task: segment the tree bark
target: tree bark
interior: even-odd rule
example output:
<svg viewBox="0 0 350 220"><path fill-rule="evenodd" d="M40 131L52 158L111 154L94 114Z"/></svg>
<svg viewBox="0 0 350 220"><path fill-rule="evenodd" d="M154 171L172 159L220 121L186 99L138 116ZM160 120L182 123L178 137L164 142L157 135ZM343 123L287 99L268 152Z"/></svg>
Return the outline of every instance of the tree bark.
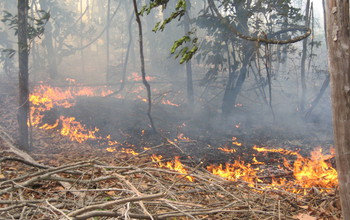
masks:
<svg viewBox="0 0 350 220"><path fill-rule="evenodd" d="M19 104L18 113L17 117L19 126L19 145L21 149L29 151L29 133L27 121L28 121L29 109L29 100L28 71L28 43L27 22L28 4L28 0L18 0L18 47L19 69Z"/></svg>
<svg viewBox="0 0 350 220"><path fill-rule="evenodd" d="M336 159L338 175L343 216L345 220L350 220L350 137L349 133L350 129L350 60L349 52L350 42L349 0L326 0L326 15L327 35L329 68L331 76L332 99L333 117L334 139L336 150Z"/></svg>

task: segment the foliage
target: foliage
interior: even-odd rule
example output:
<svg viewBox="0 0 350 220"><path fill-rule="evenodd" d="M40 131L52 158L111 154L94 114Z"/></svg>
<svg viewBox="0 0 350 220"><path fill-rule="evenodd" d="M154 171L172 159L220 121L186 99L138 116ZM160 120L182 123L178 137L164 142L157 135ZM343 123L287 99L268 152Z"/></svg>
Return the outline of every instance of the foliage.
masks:
<svg viewBox="0 0 350 220"><path fill-rule="evenodd" d="M37 37L41 36L44 32L44 28L47 22L49 21L50 17L50 12L47 12L43 10L38 10L39 18L30 17L29 15L28 20L29 18L27 30L28 32L28 40L32 40ZM14 15L7 11L4 11L4 15L1 21L9 26L9 28L15 30L15 35L19 34L18 33L18 25L17 27L18 20L18 16ZM34 24L32 26L31 22L32 23Z"/></svg>
<svg viewBox="0 0 350 220"><path fill-rule="evenodd" d="M184 36L174 42L170 50L170 54L175 54L175 58L181 57L180 64L187 62L194 56L198 49L198 38L194 36L191 38L192 35L194 35L194 31L191 31ZM178 0L173 11L170 16L164 19L163 21L157 22L155 26L152 31L155 32L160 31L164 31L167 24L171 22L176 19L180 21L183 16L185 15L187 8L186 0ZM168 6L169 0L151 0L150 4L143 6L140 12L140 15L149 14L153 8L162 7L162 11Z"/></svg>
<svg viewBox="0 0 350 220"><path fill-rule="evenodd" d="M175 41L171 49L171 54L176 54L175 57L175 58L179 58L177 57L181 56L180 64L181 64L190 60L194 55L197 52L198 48L197 44L198 38L195 38L191 39L190 34L193 34L193 32L189 32L189 33L178 40ZM182 46L187 43L187 46L189 42L192 47L186 46ZM180 48L180 50L176 53L176 49Z"/></svg>
<svg viewBox="0 0 350 220"><path fill-rule="evenodd" d="M197 59L199 61L203 61L210 67L203 81L209 83L217 79L218 71L227 72L234 71L233 67L237 68L236 63L240 63L246 51L246 41L238 37L230 31L224 23L228 23L243 34L256 37L265 37L269 38L274 37L278 39L288 39L292 35L297 33L292 27L302 21L303 17L300 13L300 9L294 8L289 0L282 0L274 1L270 0L253 2L221 0L214 1L218 5L219 9L225 16L221 19L214 13L210 13L210 7L202 11L201 15L197 17L196 24L201 28L205 30L208 36L202 41ZM284 60L277 58L277 52L272 52L270 60L280 62ZM293 45L286 45L281 48L284 52L292 50ZM256 51L260 50L260 45L256 42ZM282 31L286 29L290 29L290 31Z"/></svg>

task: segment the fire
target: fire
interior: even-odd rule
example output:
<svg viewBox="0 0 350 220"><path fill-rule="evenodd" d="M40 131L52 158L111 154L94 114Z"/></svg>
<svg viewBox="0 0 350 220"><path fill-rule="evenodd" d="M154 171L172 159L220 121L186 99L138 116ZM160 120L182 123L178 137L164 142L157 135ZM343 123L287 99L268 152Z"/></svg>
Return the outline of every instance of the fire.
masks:
<svg viewBox="0 0 350 220"><path fill-rule="evenodd" d="M319 187L322 188L333 188L338 185L337 172L327 160L328 160L334 157L331 150L331 155L323 155L322 150L320 147L311 152L311 156L310 159L304 157L297 152L283 149L271 149L261 148L254 145L254 149L260 152L273 152L282 154L287 155L294 155L298 157L297 158L292 166L287 159L283 158L283 163L284 167L289 169L293 171L293 175L296 181L289 182L288 185L292 188L297 185L303 188ZM295 189L292 191L295 192L299 190Z"/></svg>
<svg viewBox="0 0 350 220"><path fill-rule="evenodd" d="M188 174L188 171L184 168L183 164L179 161L179 156L175 157L174 161L169 161L165 163L161 161L163 157L161 155L157 156L158 155L152 155L151 160L152 158L152 161L157 163L160 168L164 167L170 169L170 170L174 170L182 174ZM194 182L194 177L188 176L185 177L189 180L189 181Z"/></svg>
<svg viewBox="0 0 350 220"><path fill-rule="evenodd" d="M132 149L126 148L128 149L122 148L120 152L121 152L134 155L136 155L134 156L138 155L140 154L136 152Z"/></svg>
<svg viewBox="0 0 350 220"><path fill-rule="evenodd" d="M260 162L255 158L257 157L253 157L252 162L252 164L266 164L264 162Z"/></svg>
<svg viewBox="0 0 350 220"><path fill-rule="evenodd" d="M81 123L76 121L74 117L67 117L61 116L60 119L62 123L62 129L60 130L60 134L64 136L68 136L72 141L76 141L80 143L90 139L98 139L95 135L95 133L100 129L96 128L93 130L89 130L84 127Z"/></svg>
<svg viewBox="0 0 350 220"><path fill-rule="evenodd" d="M238 142L236 137L232 137L232 144L238 146L242 146L242 143Z"/></svg>
<svg viewBox="0 0 350 220"><path fill-rule="evenodd" d="M162 99L162 104L167 105L179 107L180 105L181 104L176 104L170 101L171 100L166 100Z"/></svg>
<svg viewBox="0 0 350 220"><path fill-rule="evenodd" d="M268 186L264 186L264 188L284 187L287 190L296 193L306 193L307 188L319 187L320 191L325 190L330 188L334 188L338 185L337 172L327 160L331 159L334 155L331 149L331 155L324 155L321 148L318 148L311 152L311 156L310 159L301 156L298 152L286 150L281 148L279 149L269 149L255 146L252 148L260 152L268 153L269 152L295 156L297 157L292 166L287 159L283 157L283 166L293 173L294 180L283 178L276 179L271 175L272 181ZM234 164L227 163L224 165L220 164L207 166L207 170L230 181L242 180L248 182L250 186L252 186L257 183L262 182L258 175L262 170L253 167L252 165L266 164L263 162L259 162L256 157L253 156L252 163L244 163L244 161L239 161L235 160ZM221 150L226 148L220 149Z"/></svg>
<svg viewBox="0 0 350 220"><path fill-rule="evenodd" d="M184 135L183 133L179 133L177 136L177 140L176 138L175 141L181 141L179 140L184 141L190 141L191 139L185 136Z"/></svg>
<svg viewBox="0 0 350 220"><path fill-rule="evenodd" d="M235 153L236 151L236 149L228 149L226 146L225 148L219 147L218 149L224 152L231 153Z"/></svg>
<svg viewBox="0 0 350 220"><path fill-rule="evenodd" d="M75 101L77 96L105 96L113 93L106 87L95 88L89 87L63 87L63 88L40 85L35 87L29 98L31 105L30 120L27 124L46 130L57 130L62 136L66 136L71 140L80 143L89 140L94 140L103 141L107 146L105 151L114 152L118 151L134 155L139 155L133 149L127 148L116 148L123 145L117 141L113 140L110 135L106 136L98 136L99 128L89 128L72 117L58 116L56 120L51 124L43 123L44 113L57 107L64 108L70 108L76 104ZM306 192L299 188L307 189L315 187L324 188L334 188L338 185L337 172L328 161L335 155L331 148L329 155L324 155L320 147L311 153L310 159L302 156L299 152L282 149L270 149L262 147L254 146L253 149L264 154L273 153L277 153L295 157L295 161L291 162L282 156L283 164L279 165L281 171L293 172L293 178L286 178L272 179L268 187L287 187L289 191L297 193ZM232 163L206 166L208 171L232 181L242 180L248 182L251 186L263 181L259 178L259 174L263 171L259 169L258 165L265 164L257 159L254 154L252 162L246 163L243 161L236 160ZM178 172L186 176L189 181L194 181L195 179L188 175L188 170L185 169L183 164L179 161L179 157L175 157L174 161L162 162L162 156L152 155L151 160L157 163L159 167L164 167ZM189 141L192 140L179 131L175 141ZM148 100L136 94L145 90L141 87L136 87L134 99L139 98L144 101ZM237 146L243 146L236 137L232 137L231 144ZM219 150L231 153L235 153L236 149L230 149L227 147L220 147ZM168 100L162 100L163 104L179 106ZM68 79L69 85L77 85L74 79ZM139 76L134 74L134 81L140 80ZM145 135L145 131L141 130L141 136ZM187 125L184 122L178 129ZM168 139L169 143L174 143ZM144 150L151 149L145 147ZM125 145L123 147L131 147Z"/></svg>
<svg viewBox="0 0 350 220"><path fill-rule="evenodd" d="M286 155L299 155L299 153L294 151L290 151L285 149L280 148L278 149L268 149L263 147L259 147L255 145L254 147L253 145L253 149L259 152L274 152Z"/></svg>
<svg viewBox="0 0 350 220"><path fill-rule="evenodd" d="M30 120L29 125L37 127L40 129L49 130L55 129L63 136L67 136L71 141L75 141L81 143L88 140L103 140L110 146L106 150L110 152L116 151L115 146L120 145L117 141L111 139L110 135L105 137L97 136L98 128L94 128L90 129L81 123L77 121L75 117L67 117L61 116L56 120L54 124L50 124L46 123L42 125L45 111L51 111L54 107L69 108L75 105L75 98L79 96L104 96L114 93L106 87L89 87L77 86L77 85L74 79L66 79L70 86L59 88L61 87L52 87L48 85L40 85L35 87L30 95L29 100L31 104ZM128 149L122 149L123 152L136 155L137 153Z"/></svg>
<svg viewBox="0 0 350 220"><path fill-rule="evenodd" d="M323 155L322 148L318 148L311 152L311 158L309 159L303 157L299 154L297 159L294 163L294 169L293 169L295 180L296 178L296 184L300 185L305 188L315 187L314 186L326 188L333 188L338 185L337 172L327 160L335 156L333 155Z"/></svg>
<svg viewBox="0 0 350 220"><path fill-rule="evenodd" d="M129 81L136 81L134 82L142 81L142 76L135 72L133 72L131 77L130 75L128 78ZM153 80L157 78L155 77L146 76L146 80L148 81L152 81Z"/></svg>
<svg viewBox="0 0 350 220"><path fill-rule="evenodd" d="M217 166L215 165L211 165L207 167L207 170L211 172L216 175L223 177L228 180L233 181L242 180L248 182L250 186L252 186L257 182L261 182L261 180L259 180L257 176L258 168L252 168L250 163L245 164L244 161L239 161L235 160L236 161L232 164L226 162L225 167L221 164Z"/></svg>
<svg viewBox="0 0 350 220"><path fill-rule="evenodd" d="M110 147L106 148L106 151L111 152L115 152L116 150L116 148Z"/></svg>
<svg viewBox="0 0 350 220"><path fill-rule="evenodd" d="M138 95L137 98L144 102L148 102L148 99L141 97L143 96Z"/></svg>

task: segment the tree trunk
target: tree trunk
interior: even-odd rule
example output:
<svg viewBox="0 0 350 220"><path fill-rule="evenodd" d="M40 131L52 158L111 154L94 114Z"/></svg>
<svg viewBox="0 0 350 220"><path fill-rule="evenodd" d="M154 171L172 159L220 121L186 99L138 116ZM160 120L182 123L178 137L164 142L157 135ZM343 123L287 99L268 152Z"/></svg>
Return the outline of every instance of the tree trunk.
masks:
<svg viewBox="0 0 350 220"><path fill-rule="evenodd" d="M327 35L329 68L331 76L332 99L333 117L334 139L336 150L336 159L338 175L343 216L345 220L350 220L350 136L349 134L350 128L350 57L349 53L350 41L349 0L326 0L326 15Z"/></svg>
<svg viewBox="0 0 350 220"><path fill-rule="evenodd" d="M140 16L138 9L136 0L133 0L134 12L136 16L136 20L138 25L139 35L139 41L140 57L141 65L142 81L145 87L146 87L148 99L148 109L147 114L150 121L150 126L155 134L157 131L154 124L153 119L151 115L152 104L151 95L151 89L150 85L147 80L146 77L144 53L143 38L142 26Z"/></svg>
<svg viewBox="0 0 350 220"><path fill-rule="evenodd" d="M237 71L235 66L231 71L229 75L229 80L227 85L226 85L224 97L223 96L222 111L224 117L225 117L229 116L232 112L235 103L239 93L245 81L250 63L253 55L254 55L253 44L250 42L246 42L246 52L243 59L241 66L238 72L238 78L237 79L235 83L234 80L234 75L237 74L236 71Z"/></svg>
<svg viewBox="0 0 350 220"><path fill-rule="evenodd" d="M111 0L108 0L107 7L106 25L107 26L106 31L106 81L108 84L111 80L112 82L112 74L110 68L110 14L111 4Z"/></svg>
<svg viewBox="0 0 350 220"><path fill-rule="evenodd" d="M300 106L300 110L302 113L305 109L306 97L306 90L307 88L306 83L305 68L306 64L307 46L308 38L305 38L303 41L303 47L301 61L301 95ZM307 0L306 6L305 21L305 26L308 27L309 25L309 18L310 4L310 0Z"/></svg>
<svg viewBox="0 0 350 220"><path fill-rule="evenodd" d="M43 43L47 51L48 67L48 69L49 75L51 79L55 79L56 78L58 74L56 58L56 54L53 41L54 41L52 34L52 24L49 20L45 26L45 33ZM50 11L50 7L48 4L47 0L41 0L40 2L40 6L42 10L44 10L48 12Z"/></svg>
<svg viewBox="0 0 350 220"><path fill-rule="evenodd" d="M18 0L18 46L19 68L19 106L18 113L17 117L19 126L19 146L24 150L29 150L28 126L27 122L29 113L29 98L28 75L28 43L27 22L28 4L28 0Z"/></svg>
<svg viewBox="0 0 350 220"><path fill-rule="evenodd" d="M81 17L80 22L80 48L82 48L80 51L81 59L81 72L82 70L81 74L84 75L85 75L85 64L84 53L84 49L81 47L83 47L83 30L84 26L83 19L84 14L83 7L83 0L80 0L80 13Z"/></svg>
<svg viewBox="0 0 350 220"><path fill-rule="evenodd" d="M193 85L192 68L192 64L190 59L185 65L186 65L187 86L187 101L189 105L189 106L193 106L194 102L194 92ZM184 23L184 27L185 35L189 33L190 31L190 18L189 14L191 6L191 4L189 0L186 0L187 8L185 15Z"/></svg>

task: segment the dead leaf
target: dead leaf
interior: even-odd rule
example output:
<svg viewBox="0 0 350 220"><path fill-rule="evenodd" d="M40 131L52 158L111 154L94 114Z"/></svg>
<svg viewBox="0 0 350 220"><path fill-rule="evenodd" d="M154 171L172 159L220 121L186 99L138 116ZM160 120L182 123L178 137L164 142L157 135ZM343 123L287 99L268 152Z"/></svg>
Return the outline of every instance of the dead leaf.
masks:
<svg viewBox="0 0 350 220"><path fill-rule="evenodd" d="M105 193L111 196L115 196L116 195L115 191L108 191Z"/></svg>
<svg viewBox="0 0 350 220"><path fill-rule="evenodd" d="M308 210L307 209L310 207L308 206L299 206L300 208Z"/></svg>
<svg viewBox="0 0 350 220"><path fill-rule="evenodd" d="M292 217L299 219L297 220L317 220L317 218L309 215L307 214L306 214L300 213L302 214L298 214L298 215Z"/></svg>

